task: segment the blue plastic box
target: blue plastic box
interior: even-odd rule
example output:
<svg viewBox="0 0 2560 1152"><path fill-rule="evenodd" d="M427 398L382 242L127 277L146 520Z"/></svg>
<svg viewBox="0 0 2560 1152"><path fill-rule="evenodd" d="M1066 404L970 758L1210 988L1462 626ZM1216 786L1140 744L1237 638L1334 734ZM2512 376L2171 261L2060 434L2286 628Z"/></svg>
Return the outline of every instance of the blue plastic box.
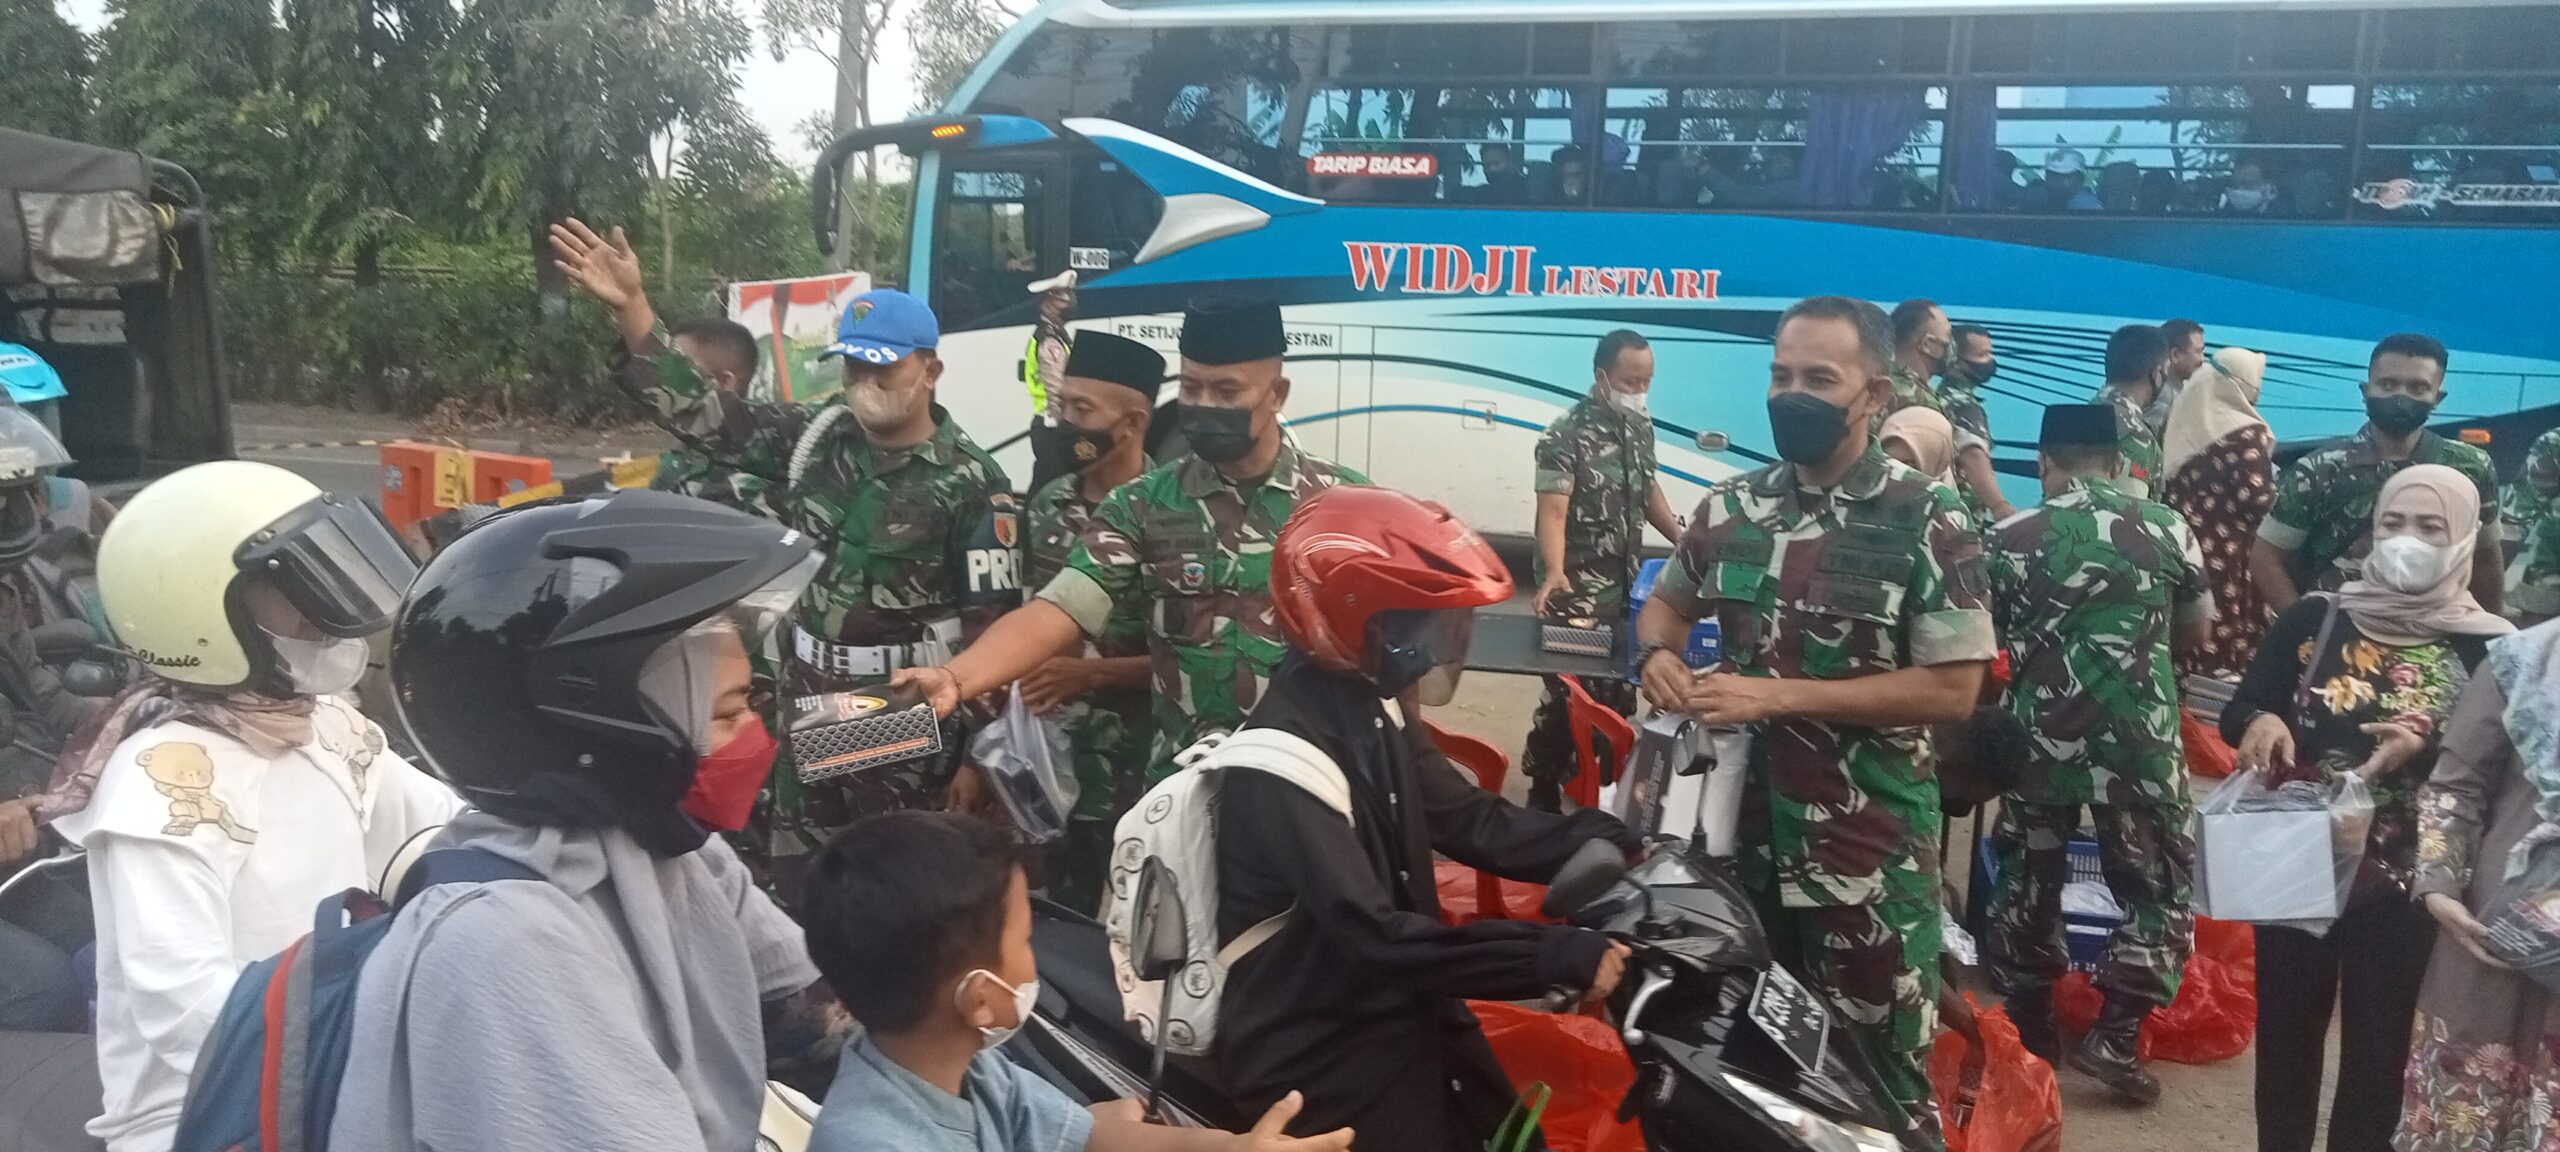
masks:
<svg viewBox="0 0 2560 1152"><path fill-rule="evenodd" d="M2065 912L2062 916L2070 969L2094 975L2103 961L2110 936L2121 919ZM1978 937L1986 930L1990 891L1997 879L1998 864L1988 836L1979 841L1974 881L1967 903L1970 928ZM2067 843L2068 882L2090 881L2104 883L2098 846L2094 839L2077 835Z"/></svg>
<svg viewBox="0 0 2560 1152"><path fill-rule="evenodd" d="M1633 666L1641 645L1634 641L1635 624L1658 577L1666 564L1667 559L1648 559L1642 562L1632 590L1627 627L1628 642L1624 646L1627 651L1631 678L1635 674ZM1710 618L1699 621L1693 628L1683 655L1686 662L1692 669L1705 669L1717 663L1721 657L1719 623Z"/></svg>

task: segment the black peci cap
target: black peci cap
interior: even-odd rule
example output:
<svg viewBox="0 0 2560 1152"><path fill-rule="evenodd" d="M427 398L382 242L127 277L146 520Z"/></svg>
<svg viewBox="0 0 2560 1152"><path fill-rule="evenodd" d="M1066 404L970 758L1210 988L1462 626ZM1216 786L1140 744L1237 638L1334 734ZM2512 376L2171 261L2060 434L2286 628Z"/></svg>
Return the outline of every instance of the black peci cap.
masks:
<svg viewBox="0 0 2560 1152"><path fill-rule="evenodd" d="M2058 404L2045 407L2039 442L2039 448L2117 448L2118 430L2113 410L2105 404Z"/></svg>
<svg viewBox="0 0 2560 1152"><path fill-rule="evenodd" d="M1288 349L1278 304L1265 301L1203 300L1194 302L1186 312L1180 343L1180 353L1185 360L1206 365L1231 365L1283 357Z"/></svg>
<svg viewBox="0 0 2560 1152"><path fill-rule="evenodd" d="M1064 370L1065 376L1097 379L1122 385L1139 392L1152 403L1167 375L1165 360L1161 353L1137 341L1108 332L1086 331L1074 335Z"/></svg>

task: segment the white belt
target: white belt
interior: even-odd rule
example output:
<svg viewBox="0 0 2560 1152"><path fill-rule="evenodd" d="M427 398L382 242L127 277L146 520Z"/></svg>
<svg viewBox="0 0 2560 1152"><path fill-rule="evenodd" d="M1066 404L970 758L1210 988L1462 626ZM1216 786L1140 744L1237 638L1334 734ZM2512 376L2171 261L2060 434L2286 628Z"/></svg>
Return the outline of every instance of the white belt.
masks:
<svg viewBox="0 0 2560 1152"><path fill-rule="evenodd" d="M792 629L794 654L801 663L818 671L841 676L884 677L902 668L940 665L948 661L960 631L957 618L926 624L926 639L910 644L859 646L835 644L796 626Z"/></svg>

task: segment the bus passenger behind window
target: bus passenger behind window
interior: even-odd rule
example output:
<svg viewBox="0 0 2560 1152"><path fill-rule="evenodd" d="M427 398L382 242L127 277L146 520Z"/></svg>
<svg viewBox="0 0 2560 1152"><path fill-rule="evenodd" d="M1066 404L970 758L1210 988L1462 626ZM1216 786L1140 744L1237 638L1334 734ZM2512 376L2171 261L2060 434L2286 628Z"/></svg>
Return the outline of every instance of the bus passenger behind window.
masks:
<svg viewBox="0 0 2560 1152"><path fill-rule="evenodd" d="M2045 162L2044 201L2040 207L2047 211L2098 211L2103 209L2102 203L2087 185L2084 157L2076 149L2061 148L2049 153Z"/></svg>
<svg viewBox="0 0 2560 1152"><path fill-rule="evenodd" d="M2275 211L2276 186L2257 161L2243 161L2235 169L2231 184L2223 191L2219 210L2227 214L2266 214Z"/></svg>
<svg viewBox="0 0 2560 1152"><path fill-rule="evenodd" d="M1578 146L1568 145L1556 149L1551 155L1546 178L1539 186L1538 202L1547 205L1579 205L1587 202L1591 166L1586 152Z"/></svg>
<svg viewBox="0 0 2560 1152"><path fill-rule="evenodd" d="M1483 186L1466 190L1466 197L1477 203L1489 205L1514 206L1526 204L1530 199L1528 177L1522 165L1520 149L1516 143L1489 142L1479 148L1480 163L1485 179Z"/></svg>

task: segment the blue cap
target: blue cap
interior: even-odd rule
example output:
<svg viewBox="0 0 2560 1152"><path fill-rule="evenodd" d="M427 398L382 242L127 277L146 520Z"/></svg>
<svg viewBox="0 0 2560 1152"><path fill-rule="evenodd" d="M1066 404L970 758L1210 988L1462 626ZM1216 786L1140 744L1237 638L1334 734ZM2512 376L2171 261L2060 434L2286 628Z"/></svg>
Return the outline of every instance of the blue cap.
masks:
<svg viewBox="0 0 2560 1152"><path fill-rule="evenodd" d="M30 349L17 344L0 341L0 385L4 385L9 398L17 403L25 404L60 398L66 395L66 389L55 369Z"/></svg>
<svg viewBox="0 0 2560 1152"><path fill-rule="evenodd" d="M894 363L920 349L934 349L938 346L939 328L937 319L925 302L896 289L876 289L856 297L841 315L836 340L827 347L821 359L848 355L875 364Z"/></svg>

